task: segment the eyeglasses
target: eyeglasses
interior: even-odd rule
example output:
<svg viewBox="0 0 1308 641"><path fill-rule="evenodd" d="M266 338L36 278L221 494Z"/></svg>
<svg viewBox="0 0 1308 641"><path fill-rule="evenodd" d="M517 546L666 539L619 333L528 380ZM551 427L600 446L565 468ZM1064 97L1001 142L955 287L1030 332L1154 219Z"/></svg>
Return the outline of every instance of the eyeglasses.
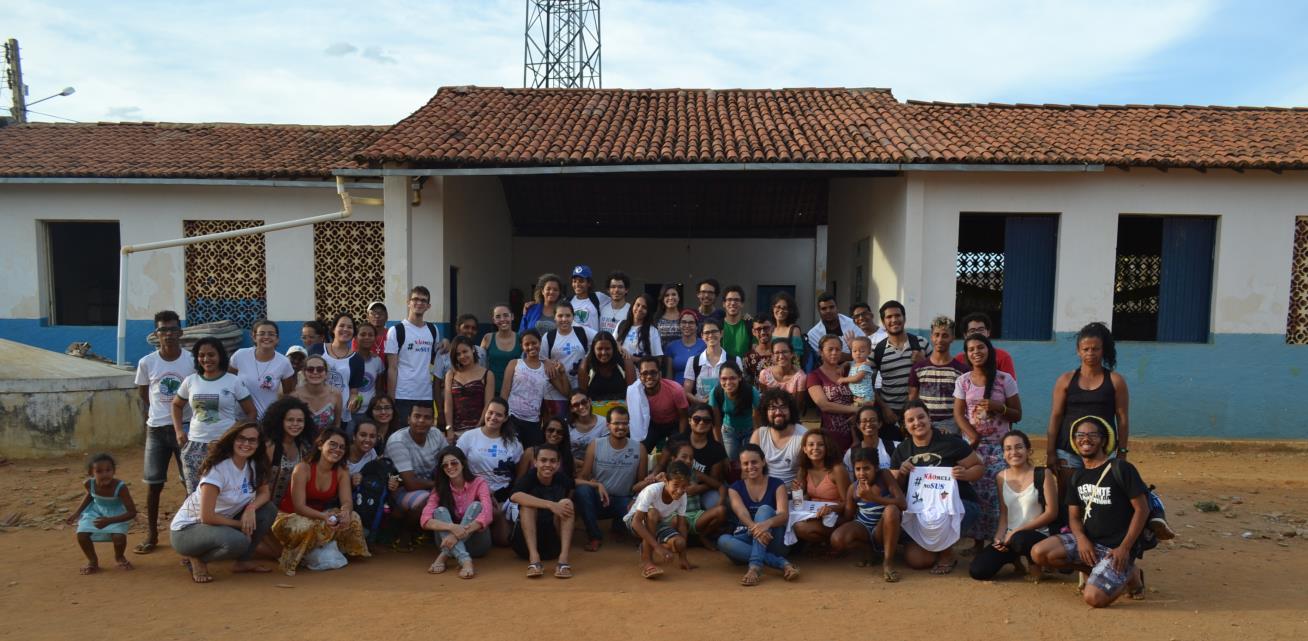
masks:
<svg viewBox="0 0 1308 641"><path fill-rule="evenodd" d="M1094 441L1098 441L1102 439L1102 436L1097 432L1079 432L1074 434L1074 440Z"/></svg>
<svg viewBox="0 0 1308 641"><path fill-rule="evenodd" d="M249 437L237 436L235 440L236 444L257 445L260 441L259 437Z"/></svg>
<svg viewBox="0 0 1308 641"><path fill-rule="evenodd" d="M341 450L345 448L344 444L333 441L329 441L326 445L328 450Z"/></svg>
<svg viewBox="0 0 1308 641"><path fill-rule="evenodd" d="M179 327L162 327L157 329L156 330L156 334L164 334L168 335L175 334L180 334L184 331Z"/></svg>
<svg viewBox="0 0 1308 641"><path fill-rule="evenodd" d="M415 297L409 299L409 302L416 304L423 305L430 305L430 299L424 298L419 298Z"/></svg>
<svg viewBox="0 0 1308 641"><path fill-rule="evenodd" d="M871 312L867 311L856 313L851 317L856 318L862 318L871 316Z"/></svg>
<svg viewBox="0 0 1308 641"><path fill-rule="evenodd" d="M325 367L319 366L309 366L304 368L305 373L324 373L327 371Z"/></svg>
<svg viewBox="0 0 1308 641"><path fill-rule="evenodd" d="M702 289L698 291L698 294L705 295L711 295L716 296L717 292L714 290L710 290Z"/></svg>
<svg viewBox="0 0 1308 641"><path fill-rule="evenodd" d="M699 424L706 423L710 423L713 421L712 417L694 416L690 418L691 422Z"/></svg>
<svg viewBox="0 0 1308 641"><path fill-rule="evenodd" d="M590 405L589 401L583 401L578 401L570 403L570 407L585 407Z"/></svg>
<svg viewBox="0 0 1308 641"><path fill-rule="evenodd" d="M448 468L459 467L463 464L459 460L455 459L451 459L453 460L446 461L441 464L441 468Z"/></svg>
<svg viewBox="0 0 1308 641"><path fill-rule="evenodd" d="M705 336L710 336L719 335L722 333L721 330L714 329L710 330L705 330L701 333Z"/></svg>
<svg viewBox="0 0 1308 641"><path fill-rule="evenodd" d="M697 325L696 321L692 320L681 320L678 325L692 327Z"/></svg>
<svg viewBox="0 0 1308 641"><path fill-rule="evenodd" d="M646 377L655 377L659 376L659 371L651 371L647 370L645 371L640 371L639 376L643 378Z"/></svg>

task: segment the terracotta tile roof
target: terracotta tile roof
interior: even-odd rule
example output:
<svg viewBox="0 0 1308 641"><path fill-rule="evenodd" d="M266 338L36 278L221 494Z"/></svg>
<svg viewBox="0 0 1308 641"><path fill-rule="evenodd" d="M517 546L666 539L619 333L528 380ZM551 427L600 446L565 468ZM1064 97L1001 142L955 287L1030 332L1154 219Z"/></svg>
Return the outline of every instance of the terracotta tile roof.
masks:
<svg viewBox="0 0 1308 641"><path fill-rule="evenodd" d="M523 89L443 87L431 101L356 154L354 159L375 166L387 162L446 167L581 165L672 163L868 162L1014 164L1099 164L1125 166L1266 168L1285 169L1308 168L1308 109L1153 106L1007 105L898 102L887 89L708 90L704 89L632 90Z"/></svg>
<svg viewBox="0 0 1308 641"><path fill-rule="evenodd" d="M386 128L378 127L239 124L121 123L75 124L33 123L0 126L0 176L16 177L211 178L328 178L334 168L352 164L347 159L354 151L372 142Z"/></svg>

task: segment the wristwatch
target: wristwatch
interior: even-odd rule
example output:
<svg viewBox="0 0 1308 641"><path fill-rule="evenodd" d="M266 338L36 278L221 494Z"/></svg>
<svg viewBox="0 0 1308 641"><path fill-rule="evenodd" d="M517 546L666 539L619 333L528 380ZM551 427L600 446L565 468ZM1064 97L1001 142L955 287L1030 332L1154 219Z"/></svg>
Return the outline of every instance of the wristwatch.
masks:
<svg viewBox="0 0 1308 641"><path fill-rule="evenodd" d="M1124 455L1129 453L1129 449L1125 447L1120 447L1116 450L1118 454Z"/></svg>

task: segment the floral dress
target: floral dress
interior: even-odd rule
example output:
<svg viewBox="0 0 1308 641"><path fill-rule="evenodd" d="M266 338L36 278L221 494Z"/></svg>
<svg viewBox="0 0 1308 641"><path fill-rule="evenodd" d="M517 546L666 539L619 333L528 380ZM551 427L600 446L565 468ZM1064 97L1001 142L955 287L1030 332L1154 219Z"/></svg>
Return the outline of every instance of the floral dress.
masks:
<svg viewBox="0 0 1308 641"><path fill-rule="evenodd" d="M1002 438L1011 428L1011 423L1000 415L990 415L981 410L980 403L985 395L985 385L973 383L971 373L964 373L955 380L954 398L966 400L968 419L981 437L975 450L985 467L985 471L980 479L971 483L977 495L982 511L970 530L962 533L963 537L988 540L994 536L998 524L999 510L999 496L994 477L1008 466L1003 459ZM1004 402L1018 393L1016 381L1005 372L997 371L996 378L989 397L994 402Z"/></svg>

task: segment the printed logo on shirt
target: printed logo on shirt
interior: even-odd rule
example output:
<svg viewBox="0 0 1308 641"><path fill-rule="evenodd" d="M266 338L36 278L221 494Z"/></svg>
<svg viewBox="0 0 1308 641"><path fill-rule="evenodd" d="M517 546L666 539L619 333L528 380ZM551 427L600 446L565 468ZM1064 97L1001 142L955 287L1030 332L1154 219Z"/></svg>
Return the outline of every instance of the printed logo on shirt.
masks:
<svg viewBox="0 0 1308 641"><path fill-rule="evenodd" d="M585 324L588 322L590 314L590 310L586 308L576 308L574 311L575 320L581 324Z"/></svg>
<svg viewBox="0 0 1308 641"><path fill-rule="evenodd" d="M949 489L951 485L952 476L941 475L930 472L925 472L920 476L914 476L913 481L913 491L909 499L910 504L921 504L924 500L924 494L938 492L941 502L948 501L950 494Z"/></svg>
<svg viewBox="0 0 1308 641"><path fill-rule="evenodd" d="M1100 486L1096 488L1095 484L1083 484L1078 487L1078 495L1083 504L1088 505L1094 504L1101 505L1112 505L1112 488L1107 486Z"/></svg>
<svg viewBox="0 0 1308 641"><path fill-rule="evenodd" d="M337 390L341 390L345 388L345 382L344 378L340 372L330 368L329 385Z"/></svg>
<svg viewBox="0 0 1308 641"><path fill-rule="evenodd" d="M938 467L942 466L943 458L941 455L931 452L924 452L915 454L907 460L911 463L916 467Z"/></svg>
<svg viewBox="0 0 1308 641"><path fill-rule="evenodd" d="M157 389L161 396L165 398L171 398L175 396L182 382L182 378L177 374L169 372L165 374L158 380Z"/></svg>
<svg viewBox="0 0 1308 641"><path fill-rule="evenodd" d="M193 414L193 420L206 424L217 423L220 419L220 396L216 394L192 394L191 403ZM223 393L227 393L226 389Z"/></svg>
<svg viewBox="0 0 1308 641"><path fill-rule="evenodd" d="M260 388L266 390L270 390L274 389L274 378L270 375L264 375L259 385Z"/></svg>
<svg viewBox="0 0 1308 641"><path fill-rule="evenodd" d="M370 392L373 390L375 382L375 376L370 372L364 371L364 384L361 390L365 394Z"/></svg>

